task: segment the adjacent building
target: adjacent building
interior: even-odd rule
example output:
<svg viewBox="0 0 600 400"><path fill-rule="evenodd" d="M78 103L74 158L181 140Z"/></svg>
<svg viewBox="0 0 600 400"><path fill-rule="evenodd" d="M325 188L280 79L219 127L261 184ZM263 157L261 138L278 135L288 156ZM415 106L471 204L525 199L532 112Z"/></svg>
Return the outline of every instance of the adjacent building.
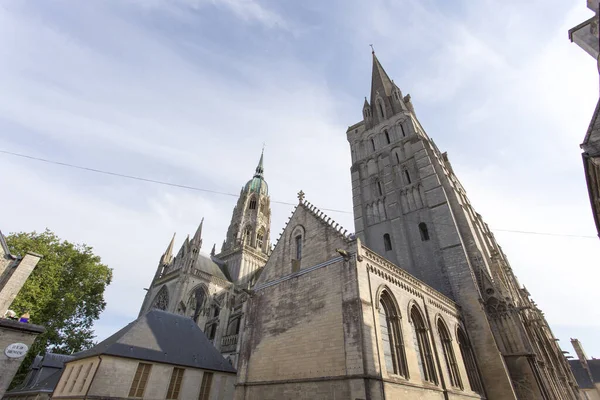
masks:
<svg viewBox="0 0 600 400"><path fill-rule="evenodd" d="M0 231L0 398L5 392L21 364L29 347L40 333L46 330L41 326L23 323L3 318L9 307L42 257L33 253L27 253L21 256L12 255L3 235Z"/></svg>
<svg viewBox="0 0 600 400"><path fill-rule="evenodd" d="M600 360L596 359L588 359L588 358L579 340L575 339L571 339L571 342L574 348L578 358L577 360L569 360L571 368L580 388L585 395L585 400L600 400Z"/></svg>
<svg viewBox="0 0 600 400"><path fill-rule="evenodd" d="M75 357L74 355L65 355L48 352L43 356L39 355L35 357L30 367L28 374L21 385L6 393L2 400L46 400L50 399L63 371L65 362L69 361Z"/></svg>
<svg viewBox="0 0 600 400"><path fill-rule="evenodd" d="M194 321L190 318L155 309L146 313L130 324L89 350L79 353L72 359L66 362L64 370L52 395L52 399L110 399L114 400L135 398L144 399L183 399L216 400L232 398L236 377L235 370L212 345Z"/></svg>
<svg viewBox="0 0 600 400"><path fill-rule="evenodd" d="M581 146L585 177L588 188L589 195L593 216L597 229L598 234L600 237L600 120L599 116L600 110L600 101L599 101L594 112L590 123ZM599 0L587 0L587 5L590 10L594 11L595 15L570 30L569 31L569 38L583 49L597 61L600 69L600 60L599 56L600 40L598 25L599 21Z"/></svg>

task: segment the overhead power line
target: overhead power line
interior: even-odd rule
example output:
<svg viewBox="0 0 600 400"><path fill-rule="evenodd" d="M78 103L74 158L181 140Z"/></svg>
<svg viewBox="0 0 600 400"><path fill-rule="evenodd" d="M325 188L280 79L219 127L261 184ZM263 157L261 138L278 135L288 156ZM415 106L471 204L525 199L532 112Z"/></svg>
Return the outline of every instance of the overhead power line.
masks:
<svg viewBox="0 0 600 400"><path fill-rule="evenodd" d="M61 166L107 175L140 181L202 192L237 197L239 194L225 192L201 188L152 179L120 173L103 170L62 162L47 159L19 153L4 150L0 150L0 153ZM566 237L589 238L598 238L595 236L587 235L567 234L531 231L503 229L492 229L492 231L508 232L513 233ZM320 210L346 214L352 214L352 212L343 210L324 208L319 208ZM271 200L271 203L293 206L296 206L298 203ZM451 224L441 224L450 226ZM412 221L417 223L421 221Z"/></svg>

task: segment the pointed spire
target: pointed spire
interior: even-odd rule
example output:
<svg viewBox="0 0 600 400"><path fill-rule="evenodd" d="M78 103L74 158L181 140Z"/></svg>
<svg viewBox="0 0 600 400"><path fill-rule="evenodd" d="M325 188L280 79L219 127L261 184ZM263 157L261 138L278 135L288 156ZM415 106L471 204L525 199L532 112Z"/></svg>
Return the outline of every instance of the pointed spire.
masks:
<svg viewBox="0 0 600 400"><path fill-rule="evenodd" d="M215 256L216 252L216 242L215 245L214 243L210 254L211 256Z"/></svg>
<svg viewBox="0 0 600 400"><path fill-rule="evenodd" d="M260 159L258 164L256 168L254 177L264 178L263 177L264 169L263 165L264 151L264 144L262 150Z"/></svg>
<svg viewBox="0 0 600 400"><path fill-rule="evenodd" d="M367 98L365 96L365 101L363 107L366 108L370 106L368 100L367 102Z"/></svg>
<svg viewBox="0 0 600 400"><path fill-rule="evenodd" d="M374 51L372 52L373 62L372 75L371 98L371 104L374 104L375 99L378 92L381 97L390 96L392 93L394 85L377 58Z"/></svg>
<svg viewBox="0 0 600 400"><path fill-rule="evenodd" d="M198 228L195 234L192 239L192 243L195 244L199 244L201 247L202 241L202 232L204 219L203 217Z"/></svg>
<svg viewBox="0 0 600 400"><path fill-rule="evenodd" d="M176 233L175 232L166 250L161 259L161 264L165 265L170 263L173 257L173 253L174 243Z"/></svg>

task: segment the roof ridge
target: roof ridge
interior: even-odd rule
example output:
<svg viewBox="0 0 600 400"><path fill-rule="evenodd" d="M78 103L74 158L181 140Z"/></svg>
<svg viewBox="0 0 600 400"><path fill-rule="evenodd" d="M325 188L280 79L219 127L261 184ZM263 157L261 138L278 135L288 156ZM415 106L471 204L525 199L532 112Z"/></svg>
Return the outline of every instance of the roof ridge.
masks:
<svg viewBox="0 0 600 400"><path fill-rule="evenodd" d="M347 242L354 240L352 233L348 233L348 229L344 229L342 225L338 223L314 205L307 200L303 199L300 204L308 211L312 214L320 221L333 229L340 236Z"/></svg>
<svg viewBox="0 0 600 400"><path fill-rule="evenodd" d="M275 240L274 245L276 246L281 238L298 207L301 206L316 218L320 222L333 230L346 242L351 242L355 240L355 233L348 233L348 229L344 229L342 225L336 222L317 207L304 199L304 193L300 190L299 197L299 203L293 209L277 239Z"/></svg>

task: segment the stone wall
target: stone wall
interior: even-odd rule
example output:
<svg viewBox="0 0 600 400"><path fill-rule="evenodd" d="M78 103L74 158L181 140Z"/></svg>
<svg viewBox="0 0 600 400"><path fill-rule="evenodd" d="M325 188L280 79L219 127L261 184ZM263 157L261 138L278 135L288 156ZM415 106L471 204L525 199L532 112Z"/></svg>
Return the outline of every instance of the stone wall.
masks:
<svg viewBox="0 0 600 400"><path fill-rule="evenodd" d="M98 357L92 357L67 363L52 399L59 399L63 398L76 399L83 398L84 395L115 399L127 399L132 382L139 363L144 361L102 355ZM144 393L144 399L166 398L167 391L174 366L166 364L148 362L152 367ZM232 399L236 375L214 372L209 400ZM185 368L184 376L182 381L179 399L194 399L198 398L204 371L199 369ZM85 374L81 373L75 382L74 374L79 370L79 365L83 365L82 371L87 372L87 366L92 365L91 371L87 377L87 382L82 385ZM69 391L74 382L74 389L84 388L79 391ZM71 368L74 372L70 374Z"/></svg>
<svg viewBox="0 0 600 400"><path fill-rule="evenodd" d="M22 343L29 347L31 346L38 334L43 333L45 329L41 326L21 323L15 321L0 319L0 398L3 396L13 378L21 364L25 356L18 358L10 358L6 355L5 351L8 346L15 343Z"/></svg>

